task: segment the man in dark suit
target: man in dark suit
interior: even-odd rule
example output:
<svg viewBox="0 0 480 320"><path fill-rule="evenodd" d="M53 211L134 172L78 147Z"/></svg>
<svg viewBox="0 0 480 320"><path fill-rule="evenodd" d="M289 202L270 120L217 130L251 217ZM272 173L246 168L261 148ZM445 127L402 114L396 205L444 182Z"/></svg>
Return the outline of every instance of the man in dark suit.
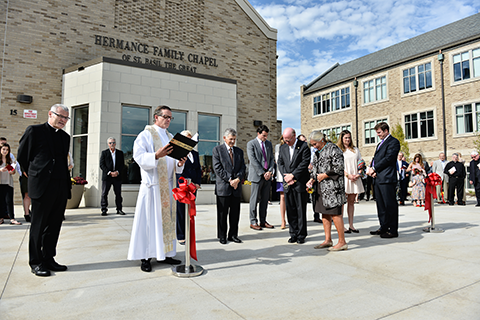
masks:
<svg viewBox="0 0 480 320"><path fill-rule="evenodd" d="M475 190L476 199L477 199L476 207L480 207L480 156L478 152L474 150L471 154L472 159L469 166L470 178L470 184L474 186Z"/></svg>
<svg viewBox="0 0 480 320"><path fill-rule="evenodd" d="M187 156L187 160L185 162L183 172L180 174L176 173L177 188L178 186L178 181L180 177L187 179L191 179L191 183L192 183L198 188L200 187L201 183L202 172L200 164L199 153L193 149ZM185 204L177 200L176 213L176 221L177 239L181 245L185 245ZM192 135L190 131L186 130L181 132L181 134L191 139L192 139ZM195 196L197 193L195 190Z"/></svg>
<svg viewBox="0 0 480 320"><path fill-rule="evenodd" d="M393 238L398 237L398 204L396 200L396 188L397 180L396 161L400 148L400 144L397 139L390 135L388 123L380 122L375 127L376 132L381 141L377 146L372 162L367 174L374 178L374 189L375 193L377 210L380 226L378 230L369 232L373 235L379 235L383 238Z"/></svg>
<svg viewBox="0 0 480 320"><path fill-rule="evenodd" d="M466 174L465 165L459 161L459 155L456 153L452 153L452 161L448 162L445 167L444 173L448 175L449 186L448 193L448 201L450 206L455 204L454 198L455 194L455 189L457 194L457 205L465 205L465 202L463 201L464 191L463 192L464 187Z"/></svg>
<svg viewBox="0 0 480 320"><path fill-rule="evenodd" d="M213 169L216 175L215 192L217 199L217 236L221 244L227 244L227 215L229 222L228 241L233 241L237 243L243 242L238 237L238 227L240 211L241 191L241 184L245 174L246 167L245 167L243 151L239 148L234 146L236 139L236 130L229 128L225 130L223 138L225 143L215 147L212 152L213 162Z"/></svg>
<svg viewBox="0 0 480 320"><path fill-rule="evenodd" d="M405 206L405 200L407 196L408 189L409 173L405 172L408 166L407 162L403 160L404 155L403 152L399 152L398 155L396 163L396 168L399 181L399 205Z"/></svg>
<svg viewBox="0 0 480 320"><path fill-rule="evenodd" d="M55 104L48 113L48 123L29 126L20 140L17 159L28 176L28 189L31 200L32 210L29 245L29 262L32 272L38 276L50 276L51 271L67 271L67 266L58 264L54 259L56 255L56 248L68 198L70 198L71 184L67 161L70 142L70 136L62 130L69 119L69 111L67 107L60 104Z"/></svg>
<svg viewBox="0 0 480 320"><path fill-rule="evenodd" d="M251 188L250 207L249 205L250 217L250 228L257 230L262 230L262 228L274 228L274 226L269 224L266 220L268 203L271 185L270 181L273 175L275 162L274 161L273 148L271 142L267 140L269 130L266 125L260 125L257 129L257 137L247 143L247 153L249 160L249 167L248 180L252 183ZM257 203L259 203L259 217L260 223L258 223L257 216Z"/></svg>
<svg viewBox="0 0 480 320"><path fill-rule="evenodd" d="M287 216L289 225L290 238L287 242L294 243L303 244L307 235L306 216L307 195L306 187L309 177L308 167L310 163L311 155L310 149L306 142L296 139L296 134L294 129L290 128L286 128L283 133L284 144L280 147L278 159L278 167L284 178L284 184Z"/></svg>
<svg viewBox="0 0 480 320"><path fill-rule="evenodd" d="M124 153L120 150L116 149L116 139L110 136L107 141L109 148L102 151L100 159L100 167L102 171L102 185L101 208L101 216L106 216L108 209L108 194L111 187L113 184L117 214L124 215L126 214L122 211L122 203L121 188L122 180L121 176L124 166Z"/></svg>

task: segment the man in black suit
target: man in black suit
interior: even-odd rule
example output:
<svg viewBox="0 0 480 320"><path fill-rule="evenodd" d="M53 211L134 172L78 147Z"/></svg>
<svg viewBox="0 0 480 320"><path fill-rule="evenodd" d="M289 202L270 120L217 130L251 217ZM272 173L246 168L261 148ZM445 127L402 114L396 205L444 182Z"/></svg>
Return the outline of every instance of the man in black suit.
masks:
<svg viewBox="0 0 480 320"><path fill-rule="evenodd" d="M474 186L476 198L477 200L476 207L480 207L480 156L478 152L474 150L471 154L471 159L472 159L469 166L470 178L470 184Z"/></svg>
<svg viewBox="0 0 480 320"><path fill-rule="evenodd" d="M404 155L403 152L399 152L398 155L396 163L396 168L398 176L399 182L399 205L405 206L405 200L407 196L408 189L409 173L405 172L408 166L407 162L403 160Z"/></svg>
<svg viewBox="0 0 480 320"><path fill-rule="evenodd" d="M67 107L60 104L55 104L48 113L48 123L29 126L20 140L17 159L28 176L28 189L31 200L32 210L29 245L29 262L32 272L38 276L50 276L51 271L67 271L67 266L58 264L54 259L56 252L56 248L68 198L70 198L71 184L67 161L70 142L70 136L62 130L69 119L69 111Z"/></svg>
<svg viewBox="0 0 480 320"><path fill-rule="evenodd" d="M124 166L124 153L120 150L116 149L116 139L110 136L107 141L109 148L102 151L100 161L100 167L102 170L102 178L101 215L106 217L108 209L108 194L111 187L113 184L117 214L124 215L126 214L122 211L122 203L121 188L122 180L121 176Z"/></svg>
<svg viewBox="0 0 480 320"><path fill-rule="evenodd" d="M463 192L464 187L466 174L465 165L459 161L459 155L456 153L452 153L452 161L447 163L444 169L444 173L448 175L449 186L448 193L448 201L450 206L455 204L454 198L455 194L455 189L457 194L457 205L465 205L465 202L463 201L464 191Z"/></svg>
<svg viewBox="0 0 480 320"><path fill-rule="evenodd" d="M238 227L240 212L241 190L241 184L245 174L246 169L243 151L239 148L234 146L237 134L234 129L229 128L225 130L223 138L226 143L216 146L213 150L212 154L213 160L213 169L216 175L215 192L217 200L217 236L221 244L227 244L227 215L229 222L228 241L239 243L243 242L238 237Z"/></svg>
<svg viewBox="0 0 480 320"><path fill-rule="evenodd" d="M310 163L311 155L310 149L306 142L296 139L296 134L294 128L286 128L283 133L284 144L280 147L278 159L278 167L284 178L284 184L287 216L289 225L290 238L287 242L294 243L303 244L307 235L306 216L307 195L306 184L309 179L308 167Z"/></svg>
<svg viewBox="0 0 480 320"><path fill-rule="evenodd" d="M187 160L185 162L183 172L180 174L176 173L177 188L178 186L178 181L180 177L187 179L191 179L191 183L193 183L198 189L201 184L202 170L200 164L199 153L193 149L187 156ZM185 204L177 200L176 215L176 221L177 239L181 245L185 245ZM192 139L192 133L187 130L181 132L181 134L191 139ZM195 190L195 196L197 193Z"/></svg>
<svg viewBox="0 0 480 320"><path fill-rule="evenodd" d="M398 204L396 200L396 188L397 180L396 161L400 148L400 144L397 139L390 135L388 123L380 122L375 127L376 132L381 141L377 146L372 162L367 174L374 178L374 189L376 200L377 211L380 224L379 230L369 232L373 235L379 235L383 238L393 238L398 237Z"/></svg>

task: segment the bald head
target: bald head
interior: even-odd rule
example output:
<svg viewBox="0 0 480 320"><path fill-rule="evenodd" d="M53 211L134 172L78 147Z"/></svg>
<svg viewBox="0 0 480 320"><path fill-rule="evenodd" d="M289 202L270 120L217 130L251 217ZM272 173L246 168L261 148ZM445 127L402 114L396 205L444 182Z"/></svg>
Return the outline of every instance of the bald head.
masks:
<svg viewBox="0 0 480 320"><path fill-rule="evenodd" d="M296 133L294 129L292 128L286 128L283 132L283 138L286 144L292 147L295 142L296 138Z"/></svg>

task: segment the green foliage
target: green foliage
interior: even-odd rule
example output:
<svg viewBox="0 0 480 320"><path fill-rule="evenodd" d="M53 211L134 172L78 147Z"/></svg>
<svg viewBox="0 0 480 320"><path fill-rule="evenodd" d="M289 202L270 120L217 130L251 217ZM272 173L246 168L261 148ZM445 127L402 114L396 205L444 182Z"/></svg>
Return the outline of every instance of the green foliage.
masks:
<svg viewBox="0 0 480 320"><path fill-rule="evenodd" d="M336 134L334 130L331 130L329 134L329 135L328 139L332 142L336 144L338 140L338 136Z"/></svg>
<svg viewBox="0 0 480 320"><path fill-rule="evenodd" d="M403 129L401 125L397 123L391 127L391 131L390 132L392 136L399 140L401 146L400 151L404 153L405 157L408 161L410 155L408 142L406 141L405 140L405 135L403 131Z"/></svg>
<svg viewBox="0 0 480 320"><path fill-rule="evenodd" d="M476 131L475 134L475 139L473 143L475 148L475 152L476 151L480 153L480 131ZM479 127L480 125L480 120L479 122Z"/></svg>

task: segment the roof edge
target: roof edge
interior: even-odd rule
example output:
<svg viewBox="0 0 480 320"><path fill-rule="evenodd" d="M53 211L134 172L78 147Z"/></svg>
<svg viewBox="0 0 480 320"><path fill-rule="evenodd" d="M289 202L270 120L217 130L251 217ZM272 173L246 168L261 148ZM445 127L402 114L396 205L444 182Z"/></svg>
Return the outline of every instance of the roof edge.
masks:
<svg viewBox="0 0 480 320"><path fill-rule="evenodd" d="M246 0L234 0L250 18L264 34L268 38L277 41L277 29L270 27L268 24L263 18L250 3Z"/></svg>
<svg viewBox="0 0 480 320"><path fill-rule="evenodd" d="M308 91L308 88L318 81L333 70L334 69L340 65L338 62L332 66L321 74L316 78L308 84L303 86L305 87L305 91Z"/></svg>

